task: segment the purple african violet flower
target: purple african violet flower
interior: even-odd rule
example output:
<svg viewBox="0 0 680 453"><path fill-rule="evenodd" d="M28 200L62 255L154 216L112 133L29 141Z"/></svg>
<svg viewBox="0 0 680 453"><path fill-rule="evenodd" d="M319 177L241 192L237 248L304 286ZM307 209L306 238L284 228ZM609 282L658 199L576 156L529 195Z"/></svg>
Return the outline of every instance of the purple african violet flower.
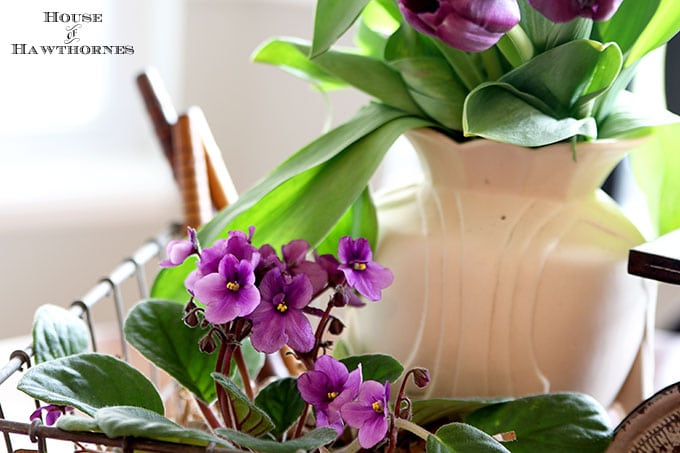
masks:
<svg viewBox="0 0 680 453"><path fill-rule="evenodd" d="M355 240L348 236L340 238L338 254L341 264L339 268L345 275L348 284L364 296L373 301L381 300L381 290L389 286L393 281L393 273L372 260L372 253L368 241L364 238L360 238Z"/></svg>
<svg viewBox="0 0 680 453"><path fill-rule="evenodd" d="M221 259L216 272L203 276L194 283L193 288L196 297L206 306L204 314L206 320L213 324L221 324L231 321L237 317L243 317L249 315L258 305L260 301L260 293L254 285L255 279L253 264L247 260L239 260L232 255L228 254Z"/></svg>
<svg viewBox="0 0 680 453"><path fill-rule="evenodd" d="M298 352L308 352L314 347L315 339L310 322L301 310L308 305L312 297L312 286L307 276L303 274L292 276L282 273L280 269L274 268L265 275L260 285L260 289L262 300L255 310L248 316L252 323L251 343L255 349L262 352L271 353L275 352L287 343L294 350Z"/></svg>
<svg viewBox="0 0 680 453"><path fill-rule="evenodd" d="M42 412L45 411L45 421L46 425L53 425L62 414L73 411L73 407L49 404L38 408L31 414L29 418L31 421L35 419L41 419Z"/></svg>
<svg viewBox="0 0 680 453"><path fill-rule="evenodd" d="M328 283L328 275L324 269L319 263L305 259L309 250L309 244L304 240L294 240L282 247L283 261L288 271L293 275L297 275L303 273L308 276L312 284L314 294L317 294L323 290Z"/></svg>
<svg viewBox="0 0 680 453"><path fill-rule="evenodd" d="M616 11L623 0L528 0L528 3L546 17L554 22L568 22L578 17L590 18L596 21L601 21L608 20Z"/></svg>
<svg viewBox="0 0 680 453"><path fill-rule="evenodd" d="M344 424L341 414L341 408L358 396L362 378L361 367L349 372L344 364L329 355L322 355L316 361L313 370L304 373L297 379L297 386L304 401L314 406L316 413L317 427L331 426L340 436L344 428Z"/></svg>
<svg viewBox="0 0 680 453"><path fill-rule="evenodd" d="M218 266L222 259L228 254L235 256L239 260L246 260L250 261L254 269L258 264L260 259L260 255L257 249L250 242L253 230L251 226L251 236L246 236L242 231L229 231L228 238L215 241L212 246L202 250L197 265L197 269L191 272L185 280L185 286L192 295L194 294L194 286L197 281L210 274L218 272Z"/></svg>
<svg viewBox="0 0 680 453"><path fill-rule="evenodd" d="M188 240L174 240L169 242L166 249L166 254L167 258L159 262L159 266L167 268L177 266L183 263L190 255L199 253L199 247L195 229L188 227Z"/></svg>
<svg viewBox="0 0 680 453"><path fill-rule="evenodd" d="M342 407L341 412L342 416L347 424L354 428L359 429L358 438L361 448L370 449L384 439L387 433L388 427L388 405L390 390L388 381L384 386L378 382L374 381L367 381L362 383L359 391L358 400L347 404Z"/></svg>
<svg viewBox="0 0 680 453"><path fill-rule="evenodd" d="M519 6L515 0L399 0L399 7L406 20L417 30L425 34L436 37L452 47L469 52L477 52L485 50L492 46L509 30L519 23L520 19Z"/></svg>

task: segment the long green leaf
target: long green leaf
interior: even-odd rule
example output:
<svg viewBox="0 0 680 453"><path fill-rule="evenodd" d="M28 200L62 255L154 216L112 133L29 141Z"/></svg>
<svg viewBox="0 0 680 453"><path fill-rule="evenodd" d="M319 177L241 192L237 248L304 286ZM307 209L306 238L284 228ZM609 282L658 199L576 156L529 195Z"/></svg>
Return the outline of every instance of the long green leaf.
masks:
<svg viewBox="0 0 680 453"><path fill-rule="evenodd" d="M508 84L496 83L488 83L481 85L466 98L464 117L464 133L468 136L479 136L490 139L522 146L535 147L557 142L579 135L594 139L598 134L594 118L575 119L573 118L557 119L544 113L528 103L516 89Z"/></svg>
<svg viewBox="0 0 680 453"><path fill-rule="evenodd" d="M157 391L153 385L146 377L126 363L110 355L94 353L86 353L48 361L28 369L17 385L18 389L37 399L48 403L74 407L93 417L97 409L108 406L128 405L146 408L160 414L164 412L163 404Z"/></svg>
<svg viewBox="0 0 680 453"><path fill-rule="evenodd" d="M307 55L302 52L293 44L294 40L272 39L262 44L253 54L252 60L259 63L266 63L276 66L293 75L309 82L322 91L330 91L338 89L345 88L346 84L339 79L318 66L317 64L309 59Z"/></svg>
<svg viewBox="0 0 680 453"><path fill-rule="evenodd" d="M314 451L325 445L329 444L337 438L337 432L331 428L326 427L316 429L298 438L283 442L277 442L270 440L254 437L238 431L219 427L216 431L219 435L223 436L241 446L256 451L270 453L296 453L302 451Z"/></svg>
<svg viewBox="0 0 680 453"><path fill-rule="evenodd" d="M543 451L556 453L567 452L599 453L605 450L610 440L611 430L605 410L590 396L573 393L564 393L533 396L482 408L466 417L465 422L473 425L491 435L498 433L512 431L516 433L517 440L505 445L514 452L523 453Z"/></svg>
<svg viewBox="0 0 680 453"><path fill-rule="evenodd" d="M660 0L658 8L642 33L635 42L626 58L625 65L628 66L634 63L647 54L665 43L671 38L679 32L680 28L680 10L676 0Z"/></svg>
<svg viewBox="0 0 680 453"><path fill-rule="evenodd" d="M89 333L84 321L71 312L61 307L53 305L43 305L36 310L33 323L33 342L35 354L35 362L39 363L87 351L89 346Z"/></svg>
<svg viewBox="0 0 680 453"><path fill-rule="evenodd" d="M261 409L248 399L246 395L236 386L232 380L220 373L212 373L211 376L217 383L225 389L231 401L234 411L235 421L239 430L252 436L259 437L271 431L275 427L274 423L268 415Z"/></svg>
<svg viewBox="0 0 680 453"><path fill-rule="evenodd" d="M314 62L319 68L352 86L390 106L400 109L413 114L422 114L422 112L410 96L407 88L400 74L383 61L364 55L360 55L355 52L336 50L330 50L315 58ZM302 54L309 52L309 46L299 41L289 41L289 44L295 47Z"/></svg>
<svg viewBox="0 0 680 453"><path fill-rule="evenodd" d="M426 445L426 453L510 453L508 449L486 433L470 425L461 423L451 423L438 429L435 434L428 437Z"/></svg>
<svg viewBox="0 0 680 453"><path fill-rule="evenodd" d="M206 446L213 442L217 445L227 447L233 447L233 445L225 440L211 435L204 431L181 426L154 412L138 407L122 406L100 408L96 413L94 420L98 427L110 438L123 437L135 437L188 445Z"/></svg>
<svg viewBox="0 0 680 453"><path fill-rule="evenodd" d="M370 0L318 0L315 14L313 43L309 54L313 58L325 52L349 29L359 16L362 10Z"/></svg>
<svg viewBox="0 0 680 453"><path fill-rule="evenodd" d="M657 127L644 144L631 153L632 167L637 181L645 194L653 225L657 234L662 235L680 228L680 176L680 155L677 151L677 146L680 141L680 122L668 125Z"/></svg>
<svg viewBox="0 0 680 453"><path fill-rule="evenodd" d="M318 245L316 249L319 254L330 254L337 255L339 239L344 236L348 235L355 238L362 237L367 239L373 250L377 244L378 227L376 209L372 200L368 186L337 223L323 241Z"/></svg>
<svg viewBox="0 0 680 453"><path fill-rule="evenodd" d="M628 0L623 2L617 11L609 20L602 22L597 22L595 26L598 36L597 38L603 42L616 42L619 46L624 54L629 51L632 46L641 34L659 6L660 0L632 1Z"/></svg>
<svg viewBox="0 0 680 453"><path fill-rule="evenodd" d="M198 350L198 343L207 332L199 328L190 328L183 323L183 306L174 302L161 300L146 300L134 305L125 322L124 330L127 341L154 364L165 371L201 400L209 404L216 398L215 385L209 374L216 369L217 353L210 354L202 353Z"/></svg>

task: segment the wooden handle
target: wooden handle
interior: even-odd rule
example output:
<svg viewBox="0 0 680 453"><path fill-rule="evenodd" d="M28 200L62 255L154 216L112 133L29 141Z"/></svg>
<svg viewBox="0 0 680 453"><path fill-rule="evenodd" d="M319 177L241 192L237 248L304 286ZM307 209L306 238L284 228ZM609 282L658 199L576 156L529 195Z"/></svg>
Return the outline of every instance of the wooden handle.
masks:
<svg viewBox="0 0 680 453"><path fill-rule="evenodd" d="M209 191L207 165L200 136L197 130L194 118L195 112L192 108L187 113L179 116L175 125L172 129L172 140L175 160L174 164L175 172L180 188L186 226L197 228L207 222L212 216L212 205Z"/></svg>
<svg viewBox="0 0 680 453"><path fill-rule="evenodd" d="M203 111L198 107L192 107L193 118L200 135L204 152L205 152L208 175L208 180L211 198L214 206L217 210L221 210L238 199L238 195L232 179L225 163L220 149L215 140Z"/></svg>
<svg viewBox="0 0 680 453"><path fill-rule="evenodd" d="M137 85L142 97L147 111L151 119L156 135L160 142L164 153L170 164L173 165L172 127L177 121L177 114L173 106L167 91L158 72L154 69L150 68L138 75L136 79Z"/></svg>

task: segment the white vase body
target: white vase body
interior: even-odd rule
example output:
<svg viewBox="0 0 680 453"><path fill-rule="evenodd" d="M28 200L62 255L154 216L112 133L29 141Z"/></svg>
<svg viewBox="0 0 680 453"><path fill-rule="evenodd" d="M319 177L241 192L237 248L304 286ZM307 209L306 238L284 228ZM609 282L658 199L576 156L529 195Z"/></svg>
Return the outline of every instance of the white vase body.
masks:
<svg viewBox="0 0 680 453"><path fill-rule="evenodd" d="M383 293L383 300L356 311L357 319L350 324L349 341L357 352L383 352L397 357L406 367L421 366L428 368L434 380L421 397L515 396L556 391L578 391L590 394L607 407L621 399L619 393L628 379L624 405L630 407L650 390L649 331L656 298L650 284L627 273L628 249L643 242L642 236L611 199L598 189L601 182L628 150L614 141L577 145L575 158L568 143L535 150L483 140L459 144L432 130L422 129L407 133L422 162L426 177L424 183L395 190L377 199L381 235L375 259L395 272L395 283Z"/></svg>

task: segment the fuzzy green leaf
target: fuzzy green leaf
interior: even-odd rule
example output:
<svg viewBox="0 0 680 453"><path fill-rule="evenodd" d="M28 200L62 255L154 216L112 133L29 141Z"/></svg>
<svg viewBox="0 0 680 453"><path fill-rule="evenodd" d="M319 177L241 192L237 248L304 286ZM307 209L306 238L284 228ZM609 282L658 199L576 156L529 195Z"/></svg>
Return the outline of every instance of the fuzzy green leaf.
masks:
<svg viewBox="0 0 680 453"><path fill-rule="evenodd" d="M61 307L53 305L43 305L36 310L33 323L33 342L35 354L35 362L38 363L88 351L89 346L89 332L83 320L71 312Z"/></svg>
<svg viewBox="0 0 680 453"><path fill-rule="evenodd" d="M338 437L336 432L333 428L324 427L312 431L298 438L283 442L277 442L265 439L257 438L241 432L225 428L217 428L216 433L227 438L236 444L254 451L258 451L270 453L296 453L302 451L314 451L319 448L334 441Z"/></svg>
<svg viewBox="0 0 680 453"><path fill-rule="evenodd" d="M463 420L465 416L479 409L498 403L510 401L511 400L506 398L484 399L438 399L416 400L412 402L412 408L413 412L412 421L419 425L426 425L438 421L459 422Z"/></svg>
<svg viewBox="0 0 680 453"><path fill-rule="evenodd" d="M514 452L522 453L526 452L549 451L554 453L579 451L584 453L605 451L610 439L611 431L605 411L591 396L573 393L563 393L532 396L490 406L478 410L467 416L465 422L473 425L491 435L498 433L512 431L516 433L517 440L506 445Z"/></svg>
<svg viewBox="0 0 680 453"><path fill-rule="evenodd" d="M125 322L124 330L127 341L154 364L165 371L201 400L209 404L216 398L214 383L209 374L216 369L217 353L209 354L201 353L198 348L199 341L207 332L199 328L190 328L183 323L184 307L174 302L161 300L146 300L134 305Z"/></svg>
<svg viewBox="0 0 680 453"><path fill-rule="evenodd" d="M384 384L387 380L393 383L400 377L404 370L402 365L395 359L389 355L377 354L367 354L365 355L351 356L339 360L351 371L355 369L361 364L363 380L374 380Z"/></svg>
<svg viewBox="0 0 680 453"><path fill-rule="evenodd" d="M93 418L70 414L66 414L58 418L55 426L65 431L84 432L101 432L101 430L96 422Z"/></svg>
<svg viewBox="0 0 680 453"><path fill-rule="evenodd" d="M435 434L428 437L426 448L426 453L510 453L508 449L489 435L482 431L472 426L461 423L451 423L438 429Z"/></svg>
<svg viewBox="0 0 680 453"><path fill-rule="evenodd" d="M212 373L211 375L214 380L225 389L233 405L236 424L239 430L252 436L259 437L269 432L276 427L274 423L266 413L252 402L248 398L229 378L219 373Z"/></svg>
<svg viewBox="0 0 680 453"><path fill-rule="evenodd" d="M156 413L139 407L121 406L100 408L95 415L95 421L101 430L110 438L123 437L135 437L189 445L206 446L212 442L219 446L232 447L231 443L200 430L183 427Z"/></svg>
<svg viewBox="0 0 680 453"><path fill-rule="evenodd" d="M273 434L278 438L296 421L301 414L305 406L305 402L303 401L297 388L297 380L293 378L282 378L272 382L261 390L258 394L255 400L255 404L269 415L275 426Z"/></svg>
<svg viewBox="0 0 680 453"><path fill-rule="evenodd" d="M128 405L142 407L161 414L164 412L163 403L155 387L146 377L126 363L110 355L94 353L85 353L48 361L28 369L17 385L18 389L37 399L48 403L74 407L93 417L97 409L108 406Z"/></svg>

